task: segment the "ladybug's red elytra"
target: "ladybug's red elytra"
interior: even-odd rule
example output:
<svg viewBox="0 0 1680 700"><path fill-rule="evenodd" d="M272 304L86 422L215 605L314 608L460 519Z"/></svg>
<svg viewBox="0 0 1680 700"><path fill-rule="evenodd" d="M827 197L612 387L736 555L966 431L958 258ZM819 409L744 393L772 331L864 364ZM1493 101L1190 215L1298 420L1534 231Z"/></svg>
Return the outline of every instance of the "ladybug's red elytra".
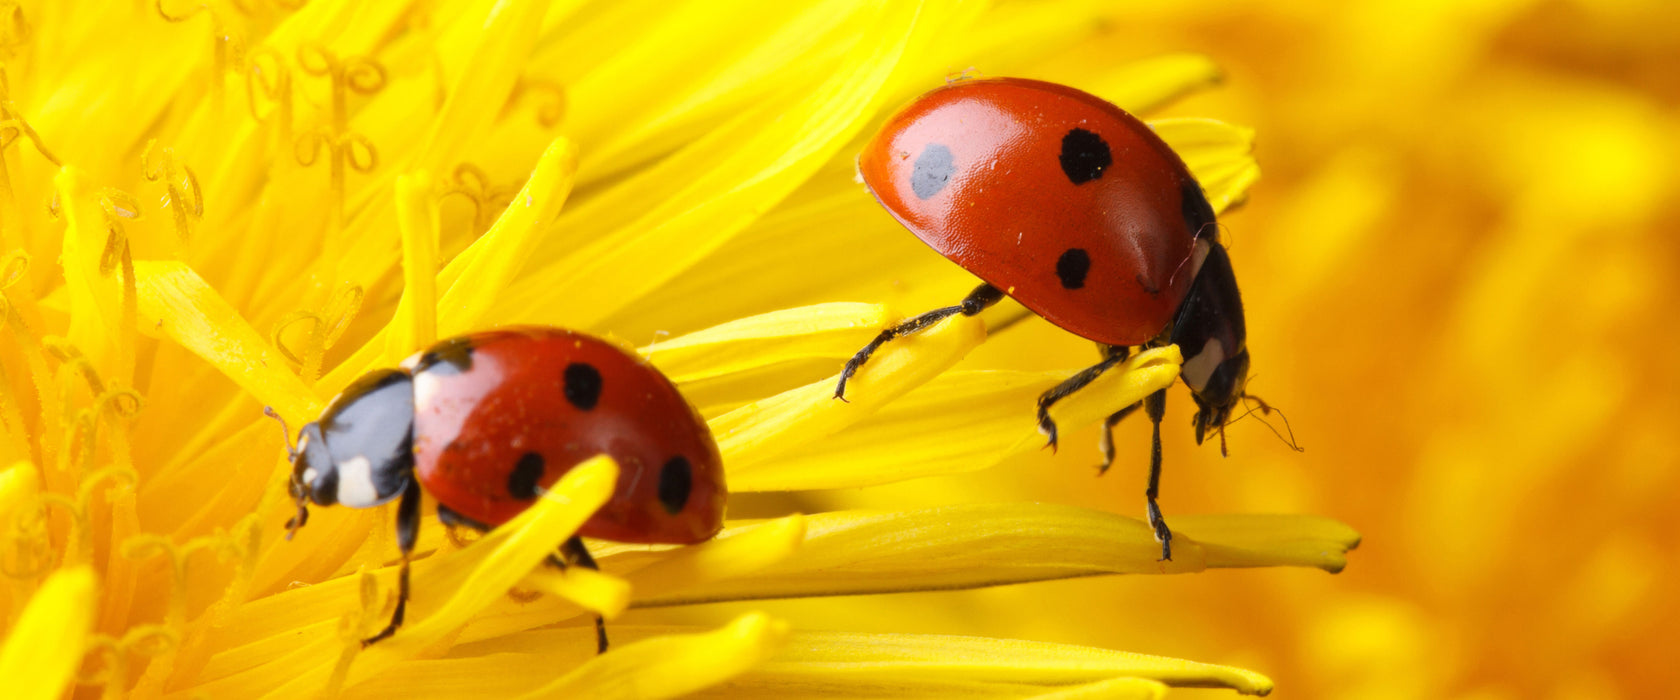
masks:
<svg viewBox="0 0 1680 700"><path fill-rule="evenodd" d="M1185 355L1181 373L1199 408L1193 422L1198 445L1209 431L1221 431L1244 392L1249 361L1241 300L1227 253L1220 243L1213 209L1183 161L1146 124L1102 99L1062 85L1026 79L961 79L926 93L889 118L857 159L862 180L886 210L923 242L985 281L958 305L934 310L884 330L845 365L835 395L842 399L847 379L884 343L955 314L975 315L1008 295L1048 321L1098 344L1104 359L1040 396L1037 420L1054 448L1058 435L1047 409L1126 358L1131 348L1177 344ZM1104 470L1113 462L1112 426L1142 405L1155 426L1147 500L1148 517L1166 559L1171 559L1170 534L1157 504L1161 464L1160 422L1164 412L1164 390L1109 417L1103 434Z"/></svg>
<svg viewBox="0 0 1680 700"><path fill-rule="evenodd" d="M514 518L566 472L590 457L606 453L621 466L615 493L550 560L596 568L579 536L635 543L693 544L712 538L722 527L726 491L720 454L706 423L669 381L644 359L596 337L558 328L514 327L446 339L407 359L400 368L374 371L355 381L330 403L317 421L304 425L290 454L294 466L289 489L298 506L287 536L306 523L308 503L366 508L398 499L397 531L402 560L398 603L389 625L365 644L390 636L402 623L408 592L408 561L417 537L422 488L436 499L439 519L449 525L486 530ZM603 652L608 641L597 617L598 645Z"/></svg>

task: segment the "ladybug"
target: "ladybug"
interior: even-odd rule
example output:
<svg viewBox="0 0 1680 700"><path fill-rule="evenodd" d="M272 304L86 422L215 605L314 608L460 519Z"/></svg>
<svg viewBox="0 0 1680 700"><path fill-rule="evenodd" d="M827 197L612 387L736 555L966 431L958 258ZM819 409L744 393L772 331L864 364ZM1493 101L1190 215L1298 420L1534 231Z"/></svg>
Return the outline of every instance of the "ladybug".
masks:
<svg viewBox="0 0 1680 700"><path fill-rule="evenodd" d="M402 557L398 603L388 626L364 645L390 637L402 623L409 589L409 558L418 536L422 488L435 498L442 523L484 531L513 519L571 468L595 455L608 454L621 466L615 493L549 561L597 568L580 536L634 543L695 544L709 539L721 530L726 491L720 454L706 423L661 373L639 356L600 339L575 331L544 327L512 327L443 340L404 361L400 368L378 370L360 377L331 402L317 421L304 425L290 454L293 470L289 487L298 512L287 524L287 539L307 522L308 503L368 508L398 499L397 538ZM597 618L598 649L603 653L608 645L601 619Z"/></svg>
<svg viewBox="0 0 1680 700"><path fill-rule="evenodd" d="M1054 449L1058 433L1047 409L1125 359L1132 349L1177 344L1185 355L1181 374L1199 408L1193 422L1198 445L1210 431L1222 431L1244 391L1249 364L1241 299L1228 255L1220 242L1213 209L1182 159L1143 122L1106 101L1069 87L1033 79L961 79L922 95L888 119L858 157L861 180L886 210L924 243L985 281L957 305L936 309L886 329L852 358L841 373L835 396L843 399L847 379L883 344L957 314L973 316L1008 296L1057 326L1097 343L1103 359L1040 396L1037 421ZM1112 427L1142 405L1155 427L1146 505L1164 560L1171 559L1171 534L1157 504L1161 467L1160 423L1166 406L1164 389L1108 417L1103 435L1104 471L1114 462Z"/></svg>

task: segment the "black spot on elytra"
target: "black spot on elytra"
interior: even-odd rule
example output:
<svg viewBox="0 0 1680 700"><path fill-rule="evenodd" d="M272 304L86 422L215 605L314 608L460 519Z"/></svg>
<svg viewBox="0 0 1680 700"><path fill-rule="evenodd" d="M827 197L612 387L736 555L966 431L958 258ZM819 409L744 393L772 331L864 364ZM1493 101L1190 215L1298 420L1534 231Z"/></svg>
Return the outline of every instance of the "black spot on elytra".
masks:
<svg viewBox="0 0 1680 700"><path fill-rule="evenodd" d="M928 199L944 189L955 172L953 155L949 148L940 143L929 143L914 162L911 178L911 186L914 193L919 199Z"/></svg>
<svg viewBox="0 0 1680 700"><path fill-rule="evenodd" d="M1091 265L1091 260L1088 254L1084 249L1070 248L1059 257L1056 267L1056 272L1063 287L1070 290L1082 288Z"/></svg>
<svg viewBox="0 0 1680 700"><path fill-rule="evenodd" d="M668 461L662 469L658 486L658 498L667 512L674 515L682 511L688 500L692 487L693 476L690 462L682 456L677 456Z"/></svg>
<svg viewBox="0 0 1680 700"><path fill-rule="evenodd" d="M472 366L473 341L467 337L460 337L439 342L426 350L422 355L414 372L429 371L440 374L459 374L470 370Z"/></svg>
<svg viewBox="0 0 1680 700"><path fill-rule="evenodd" d="M565 368L563 393L568 401L580 410L589 411L598 404L603 384L603 377L597 369L587 363L572 363Z"/></svg>
<svg viewBox="0 0 1680 700"><path fill-rule="evenodd" d="M1082 129L1076 128L1069 131L1063 138L1059 161L1064 172L1073 184L1077 185L1099 178L1112 163L1112 156L1108 145L1098 134Z"/></svg>
<svg viewBox="0 0 1680 700"><path fill-rule="evenodd" d="M1194 237L1206 239L1213 242L1218 240L1215 214L1198 183L1191 179L1187 179L1181 186L1181 203L1182 215L1188 229Z"/></svg>
<svg viewBox="0 0 1680 700"><path fill-rule="evenodd" d="M545 461L540 454L533 452L527 452L521 456L508 478L507 486L509 494L517 499L524 500L534 499L537 495L537 488L544 471Z"/></svg>

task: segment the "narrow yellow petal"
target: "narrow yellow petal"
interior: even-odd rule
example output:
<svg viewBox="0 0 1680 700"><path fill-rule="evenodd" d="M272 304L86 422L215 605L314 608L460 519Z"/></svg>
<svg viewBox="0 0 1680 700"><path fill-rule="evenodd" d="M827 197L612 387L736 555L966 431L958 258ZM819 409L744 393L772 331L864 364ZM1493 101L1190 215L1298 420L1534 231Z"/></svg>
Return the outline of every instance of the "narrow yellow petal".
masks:
<svg viewBox="0 0 1680 700"><path fill-rule="evenodd" d="M764 688L777 688L783 697L797 696L807 688L851 687L855 694L870 695L869 689L908 683L947 682L962 685L977 683L1016 683L1052 687L1122 678L1150 679L1170 686L1230 688L1246 694L1265 695L1272 689L1272 682L1264 676L1238 668L1089 647L1018 640L939 635L867 634L837 632L800 632L792 634L779 654L743 676L728 689L743 697L761 697Z"/></svg>
<svg viewBox="0 0 1680 700"><path fill-rule="evenodd" d="M604 455L585 462L572 469L529 509L467 548L416 562L411 589L412 596L406 624L392 637L363 650L354 659L345 686L350 687L416 655L455 632L475 614L513 589L607 500L616 484L617 466ZM333 658L344 646L334 627L355 598L358 579L348 575L311 587L294 589L246 604L222 629L224 651L209 660L197 689L215 696L252 697L265 692L274 697L298 697L318 691L326 685ZM575 589L561 586L556 593L568 593Z"/></svg>
<svg viewBox="0 0 1680 700"><path fill-rule="evenodd" d="M1041 449L1045 443L1036 423L1036 397L1063 381L1073 372L948 372L830 439L803 444L757 469L729 462L731 487L735 492L857 487L988 468L1013 453ZM1178 348L1170 346L1138 354L1052 407L1051 414L1063 434L1095 422L1172 384L1178 373ZM793 423L797 417L776 414L781 423ZM717 431L733 413L712 422ZM802 436L801 428L787 427L789 432Z"/></svg>
<svg viewBox="0 0 1680 700"><path fill-rule="evenodd" d="M776 311L729 322L677 338L648 345L638 350L675 383L685 383L745 372L788 361L815 358L848 358L884 327L894 322L883 305L838 302Z"/></svg>
<svg viewBox="0 0 1680 700"><path fill-rule="evenodd" d="M83 657L85 644L97 610L98 585L93 571L84 565L55 572L34 595L15 626L10 631L0 652L0 677L5 679L6 697L16 700L49 700L62 697Z"/></svg>
<svg viewBox="0 0 1680 700"><path fill-rule="evenodd" d="M493 530L482 540L461 551L461 561L453 569L471 572L458 583L437 581L436 589L448 592L449 598L432 614L404 627L401 633L364 651L352 672L351 682L374 675L400 660L409 658L465 623L470 616L499 599L550 555L612 496L619 469L610 457L602 455L581 463L565 474L535 505L511 521Z"/></svg>
<svg viewBox="0 0 1680 700"><path fill-rule="evenodd" d="M436 287L445 290L437 302L436 331L442 338L476 330L485 312L529 260L534 246L569 196L575 180L578 147L568 139L560 138L551 142L523 187L489 231L453 259L436 276ZM327 375L320 383L332 387L343 386L381 361L391 330L388 326L375 340L364 345Z"/></svg>
<svg viewBox="0 0 1680 700"><path fill-rule="evenodd" d="M281 354L190 267L183 263L171 261L137 261L135 265L143 330L152 329L168 337L203 359L256 398L297 422L311 420L320 413L325 403L290 370Z"/></svg>
<svg viewBox="0 0 1680 700"><path fill-rule="evenodd" d="M1117 699L1158 700L1166 695L1168 687L1165 683L1151 679L1121 677L1057 690L1031 696L1032 700L1080 700Z"/></svg>
<svg viewBox="0 0 1680 700"><path fill-rule="evenodd" d="M524 582L538 589L610 619L615 617L628 607L632 591L631 584L623 579L578 566L572 566L563 571L545 567L532 571Z"/></svg>
<svg viewBox="0 0 1680 700"><path fill-rule="evenodd" d="M491 229L449 263L440 278L440 285L448 287L439 302L438 326L441 334L448 336L470 331L511 280L524 267L547 224L552 221L570 194L577 165L577 145L561 137L551 143L533 170L525 185Z"/></svg>
<svg viewBox="0 0 1680 700"><path fill-rule="evenodd" d="M623 206L646 214L576 247L517 286L499 311L516 319L587 327L665 283L728 241L800 185L860 131L878 98L881 85L891 76L906 46L930 33L937 20L921 16L921 5L885 2L874 25L827 81L770 119L750 111L671 158L644 177L681 185L668 197L649 203L640 182L628 184L591 202L596 212L612 204L609 216L621 216ZM569 220L562 225L588 230L594 228L588 221Z"/></svg>
<svg viewBox="0 0 1680 700"><path fill-rule="evenodd" d="M1211 87L1221 79L1221 71L1211 58L1200 54L1180 53L1166 55L1129 63L1115 70L1109 71L1081 87L1135 114L1156 110L1193 92Z"/></svg>
<svg viewBox="0 0 1680 700"><path fill-rule="evenodd" d="M786 634L786 625L758 613L748 613L717 631L699 634L662 636L626 645L599 656L553 683L521 697L526 698L592 698L598 700L650 700L682 696L725 681L752 668L774 653Z"/></svg>
<svg viewBox="0 0 1680 700"><path fill-rule="evenodd" d="M786 559L801 545L805 532L804 517L796 515L775 520L729 528L712 540L698 545L654 551L635 545L596 544L596 557L608 571L628 571L625 577L637 599L702 585L746 576ZM458 642L491 645L508 635L559 623L578 616L582 611L576 603L563 598L546 598L529 602L500 600L476 616L458 638Z"/></svg>
<svg viewBox="0 0 1680 700"><path fill-rule="evenodd" d="M1346 550L1357 544L1358 535L1341 523L1311 516L1174 516L1174 560L1159 561L1160 547L1147 523L1111 513L1060 505L1020 503L967 505L894 512L842 511L807 515L808 531L804 543L787 559L735 579L695 585L661 595L638 597L635 606L654 606L738 600L957 589L1106 574L1173 574L1198 572L1209 568L1267 566L1311 566L1337 572L1345 563Z"/></svg>
<svg viewBox="0 0 1680 700"><path fill-rule="evenodd" d="M386 363L394 365L418 349L428 346L437 339L437 285L439 233L438 211L433 200L433 180L429 173L421 171L399 176L396 183L396 216L402 239L403 255L404 291L386 339Z"/></svg>
<svg viewBox="0 0 1680 700"><path fill-rule="evenodd" d="M416 167L437 171L456 165L468 145L479 139L501 113L498 109L488 108L505 104L524 68L524 64L537 40L543 17L549 3L544 0L499 0L491 9L478 31L471 34L478 42L459 74L440 113L432 118L430 131L415 152Z"/></svg>
<svg viewBox="0 0 1680 700"><path fill-rule="evenodd" d="M70 303L68 339L104 374L114 368L118 350L115 343L122 321L119 305L119 288L112 256L121 253L121 248L112 249L113 244L127 246L113 236L86 175L72 167L59 170L55 180L55 190L65 222L61 261Z"/></svg>
<svg viewBox="0 0 1680 700"><path fill-rule="evenodd" d="M638 599L649 599L712 582L725 581L755 573L788 559L802 545L807 532L805 516L793 515L741 528L731 528L708 542L667 553L646 567L637 570L627 577L635 588Z"/></svg>
<svg viewBox="0 0 1680 700"><path fill-rule="evenodd" d="M1176 535L1182 535L1203 545L1209 568L1236 568L1274 566L1313 566L1335 574L1346 566L1346 553L1357 547L1361 539L1359 533L1343 523L1328 518L1302 515L1196 515L1175 517L1171 522Z"/></svg>
<svg viewBox="0 0 1680 700"><path fill-rule="evenodd" d="M1254 133L1252 129L1234 126L1217 120L1201 118L1180 118L1151 121L1150 126L1180 155L1197 179L1214 210L1219 213L1242 202L1248 190L1259 178L1259 168L1252 155Z"/></svg>
<svg viewBox="0 0 1680 700"><path fill-rule="evenodd" d="M40 492L40 480L39 471L34 464L26 460L19 460L0 471L0 527L8 527L16 513L34 503Z"/></svg>
<svg viewBox="0 0 1680 700"><path fill-rule="evenodd" d="M897 340L880 349L850 380L845 401L834 398L838 375L751 404L714 419L710 424L729 472L729 482L734 489L738 478L751 474L763 482L776 478L759 474L768 471L781 471L773 465L773 457L806 443L813 443L864 419L903 394L923 384L956 363L985 338L985 325L979 318L956 315L921 332ZM753 488L783 488L756 482Z"/></svg>

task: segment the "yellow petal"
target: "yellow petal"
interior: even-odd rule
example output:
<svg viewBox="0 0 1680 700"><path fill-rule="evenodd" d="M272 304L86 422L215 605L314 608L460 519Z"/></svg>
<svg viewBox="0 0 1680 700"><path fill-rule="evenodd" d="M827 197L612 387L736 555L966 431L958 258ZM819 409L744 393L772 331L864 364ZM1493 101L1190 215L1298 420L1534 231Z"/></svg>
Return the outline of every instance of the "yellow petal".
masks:
<svg viewBox="0 0 1680 700"><path fill-rule="evenodd" d="M572 566L562 571L546 567L532 571L525 580L526 584L609 619L614 618L629 605L632 589L630 583L622 579L579 566Z"/></svg>
<svg viewBox="0 0 1680 700"><path fill-rule="evenodd" d="M894 322L883 305L838 302L777 311L733 321L667 341L658 342L641 348L640 352L674 382L681 384L751 371L780 363L813 358L848 358L884 327Z"/></svg>
<svg viewBox="0 0 1680 700"><path fill-rule="evenodd" d="M734 697L793 697L823 689L828 694L896 697L887 690L902 683L926 690L944 682L958 689L983 684L1037 685L1047 690L1076 683L1094 683L1119 678L1146 679L1171 686L1228 688L1247 694L1265 695L1272 689L1272 682L1264 676L1238 668L1088 647L1017 640L957 636L826 632L798 632L790 635L781 652L727 687Z"/></svg>
<svg viewBox="0 0 1680 700"><path fill-rule="evenodd" d="M345 683L348 688L424 651L462 626L475 612L500 599L564 541L608 499L616 483L617 467L604 455L577 465L526 511L465 549L417 562L411 588L412 596L406 624L392 637L362 650L355 658ZM331 615L342 614L354 598L355 577L343 577L321 585L287 592L245 605L223 631L225 652L212 658L201 676L208 681L196 688L214 696L253 696L264 691L276 697L297 697L325 688L333 657L345 646L334 630L337 622Z"/></svg>
<svg viewBox="0 0 1680 700"><path fill-rule="evenodd" d="M364 651L351 675L351 682L374 675L403 658L410 657L465 623L470 616L497 600L551 554L612 496L619 470L611 458L604 455L587 460L570 470L526 512L496 529L472 547L462 550L460 559L452 569L470 573L458 583L446 580L437 581L434 588L448 592L448 598L434 613L404 627L399 634Z"/></svg>
<svg viewBox="0 0 1680 700"><path fill-rule="evenodd" d="M1123 699L1156 700L1165 696L1168 688L1166 684L1150 679L1128 678L1110 679L1030 696L1034 700L1076 700Z"/></svg>
<svg viewBox="0 0 1680 700"><path fill-rule="evenodd" d="M555 682L521 697L526 698L593 698L601 700L627 699L649 700L682 696L725 681L757 665L774 652L786 634L786 626L759 613L749 613L713 633L663 636L625 645L590 661Z"/></svg>
<svg viewBox="0 0 1680 700"><path fill-rule="evenodd" d="M1135 114L1156 110L1193 92L1211 87L1221 79L1221 71L1211 58L1199 54L1181 53L1166 55L1129 63L1078 86Z"/></svg>
<svg viewBox="0 0 1680 700"><path fill-rule="evenodd" d="M838 375L759 401L709 421L728 470L731 489L742 490L737 484L751 483L745 490L763 489L777 477L762 475L766 471L780 472L771 459L805 443L812 443L864 419L903 394L927 382L962 358L985 338L984 323L977 318L957 315L915 334L898 339L882 348L851 378L845 401L834 398Z"/></svg>
<svg viewBox="0 0 1680 700"><path fill-rule="evenodd" d="M571 140L560 138L551 142L523 187L489 231L453 259L437 274L435 287L446 290L437 301L436 332L445 338L475 330L485 312L530 259L532 250L545 228L568 198L575 180L577 148ZM323 379L322 385L333 387L344 386L379 362L388 342L377 339L364 345ZM388 325L379 337L385 337L392 331Z"/></svg>
<svg viewBox="0 0 1680 700"><path fill-rule="evenodd" d="M396 216L402 238L403 256L404 291L386 338L385 364L395 365L410 354L433 343L437 338L437 285L439 230L438 214L432 198L433 180L429 173L422 171L397 177L396 186Z"/></svg>
<svg viewBox="0 0 1680 700"><path fill-rule="evenodd" d="M988 468L1013 453L1040 449L1045 443L1036 423L1036 398L1073 373L984 371L946 373L830 439L807 442L757 469L729 462L731 489L738 492L867 486L939 474L957 473ZM1093 423L1172 384L1178 373L1179 351L1173 346L1139 353L1054 406L1050 412L1063 434ZM805 437L801 427L784 427L790 437ZM714 431L723 426L733 413L713 421ZM782 423L794 423L796 417L777 412Z"/></svg>
<svg viewBox="0 0 1680 700"><path fill-rule="evenodd" d="M516 286L497 310L514 319L587 327L680 274L730 239L795 189L859 132L907 44L926 37L946 3L929 3L925 18L919 5L886 2L877 21L828 80L771 118L757 111L747 113L670 158L649 173L592 201L580 215L561 222L574 232L564 240L575 247ZM601 223L586 220L605 208L613 218L627 211L643 213L640 217L598 234ZM585 242L576 238L578 230L591 234ZM662 189L674 189L668 197L657 196ZM659 179L666 184L642 182Z"/></svg>
<svg viewBox="0 0 1680 700"><path fill-rule="evenodd" d="M1346 566L1346 553L1359 545L1361 537L1358 532L1346 525L1332 519L1314 516L1252 514L1248 515L1208 515L1176 516L1171 522L1175 533L1199 542L1205 550L1209 567L1232 568L1275 566L1314 566L1336 574Z"/></svg>
<svg viewBox="0 0 1680 700"><path fill-rule="evenodd" d="M1243 201L1249 187L1259 179L1259 168L1252 155L1254 136L1252 129L1233 126L1217 120L1201 118L1151 120L1150 125L1182 158L1195 176L1217 214Z"/></svg>
<svg viewBox="0 0 1680 700"><path fill-rule="evenodd" d="M796 515L771 521L729 528L713 540L697 545L649 552L645 547L599 543L595 548L597 558L606 570L630 572L624 575L637 598L662 595L668 592L746 576L786 559L802 544L805 533L804 517ZM486 653L511 652L518 648L500 649L497 641L513 633L559 623L575 617L582 611L577 604L561 598L546 598L531 602L499 601L474 618L458 639L462 642L477 642Z"/></svg>
<svg viewBox="0 0 1680 700"><path fill-rule="evenodd" d="M84 566L57 571L37 590L0 649L0 677L5 679L6 697L18 700L49 700L62 697L83 657L85 644L97 609L98 585L92 570Z"/></svg>
<svg viewBox="0 0 1680 700"><path fill-rule="evenodd" d="M193 270L184 263L169 261L136 261L135 267L138 280L139 308L143 328L155 329L203 359L260 401L298 422L310 420L320 413L325 403L292 372L279 352Z"/></svg>
<svg viewBox="0 0 1680 700"><path fill-rule="evenodd" d="M490 10L482 25L468 35L476 41L455 82L448 90L448 98L440 112L431 118L429 133L415 151L415 166L438 172L459 162L463 151L483 134L500 115L499 110L487 107L505 104L536 42L548 2L544 0L499 0Z"/></svg>
<svg viewBox="0 0 1680 700"><path fill-rule="evenodd" d="M1319 517L1282 515L1174 516L1173 561L1158 561L1161 548L1146 522L1105 512L1059 505L1022 503L967 505L893 512L843 511L805 515L808 531L803 545L787 559L736 579L701 584L636 600L636 607L738 600L957 589L1106 574L1173 574L1252 566L1313 566L1335 572L1345 565L1345 552L1358 543L1358 535L1345 525Z"/></svg>

